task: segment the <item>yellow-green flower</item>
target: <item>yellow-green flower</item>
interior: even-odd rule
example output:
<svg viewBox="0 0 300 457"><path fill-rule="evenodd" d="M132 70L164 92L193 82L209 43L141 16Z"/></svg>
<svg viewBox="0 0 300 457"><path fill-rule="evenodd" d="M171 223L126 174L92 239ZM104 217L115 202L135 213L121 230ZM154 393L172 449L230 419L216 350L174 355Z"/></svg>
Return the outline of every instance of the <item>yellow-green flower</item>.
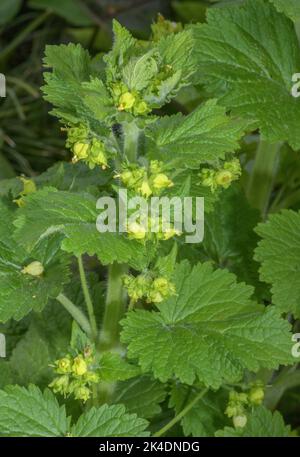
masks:
<svg viewBox="0 0 300 457"><path fill-rule="evenodd" d="M153 178L152 183L153 187L157 190L163 189L166 188L173 186L173 182L169 179L167 175L163 173L159 173Z"/></svg>
<svg viewBox="0 0 300 457"><path fill-rule="evenodd" d="M118 110L122 111L125 110L130 110L133 106L135 102L136 99L135 96L129 91L122 94L119 99L119 103Z"/></svg>
<svg viewBox="0 0 300 457"><path fill-rule="evenodd" d="M49 385L49 386L53 391L55 393L59 393L65 396L66 395L68 394L69 383L69 379L68 375L64 375L54 379Z"/></svg>
<svg viewBox="0 0 300 457"><path fill-rule="evenodd" d="M79 160L86 159L88 156L89 147L90 147L88 143L86 143L78 142L74 144L73 149L75 160Z"/></svg>
<svg viewBox="0 0 300 457"><path fill-rule="evenodd" d="M240 415L238 415L233 417L233 423L235 428L244 428L246 426L247 422L247 416L244 414Z"/></svg>
<svg viewBox="0 0 300 457"><path fill-rule="evenodd" d="M73 360L72 370L75 375L80 376L84 375L87 371L87 365L85 361L81 355L79 355Z"/></svg>
<svg viewBox="0 0 300 457"><path fill-rule="evenodd" d="M263 401L265 393L262 387L252 387L249 393L249 400L252 404L256 405L260 405Z"/></svg>
<svg viewBox="0 0 300 457"><path fill-rule="evenodd" d="M85 402L89 399L91 394L90 389L84 386L74 387L74 395L75 399Z"/></svg>
<svg viewBox="0 0 300 457"><path fill-rule="evenodd" d="M232 172L228 170L221 170L216 173L215 180L217 185L221 186L226 189L227 188L229 187L231 183L234 179L234 176Z"/></svg>
<svg viewBox="0 0 300 457"><path fill-rule="evenodd" d="M56 366L56 372L62 374L66 373L70 373L72 370L72 362L70 358L69 357L65 357L61 359L60 359L55 362Z"/></svg>
<svg viewBox="0 0 300 457"><path fill-rule="evenodd" d="M21 271L24 274L29 274L29 275L37 277L42 275L44 271L44 268L41 262L37 261L33 261L28 265L24 267Z"/></svg>
<svg viewBox="0 0 300 457"><path fill-rule="evenodd" d="M136 222L132 222L128 224L127 231L129 237L133 239L142 240L144 240L146 236L146 229L143 225Z"/></svg>

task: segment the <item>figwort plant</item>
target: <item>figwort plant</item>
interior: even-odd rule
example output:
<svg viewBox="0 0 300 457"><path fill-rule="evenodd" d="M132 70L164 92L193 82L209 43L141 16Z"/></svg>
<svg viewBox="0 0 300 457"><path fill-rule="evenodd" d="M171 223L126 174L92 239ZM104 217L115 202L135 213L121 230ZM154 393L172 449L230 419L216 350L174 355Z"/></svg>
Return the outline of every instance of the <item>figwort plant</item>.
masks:
<svg viewBox="0 0 300 457"><path fill-rule="evenodd" d="M0 363L7 380L0 385L13 384L0 391L0 422L1 436L161 436L170 434L180 436L288 436L291 432L278 411L272 413L287 388L299 384L298 351L293 349L300 310L300 213L293 209L300 189L281 186L277 175L282 148L293 154L300 148L300 99L291 92L300 68L300 49L293 22L293 7L283 12L283 1L249 0L239 6L209 9L206 23L184 26L159 18L148 42L138 40L116 20L113 24L114 41L110 53L93 57L78 44L45 47L43 95L53 107L51 113L58 118L72 161L57 164L39 177L9 179L1 189L0 252L0 317L8 348L8 359ZM187 234L197 221L197 205L190 204L189 225L178 227L175 213L164 227L165 216L158 211L152 231L153 215L138 213L128 219L121 230L110 230L104 203L112 202L114 228L118 220L120 207L119 193L125 190L129 199L141 198L148 205L154 198L183 203L185 198L205 198L205 234L195 242L185 243ZM165 105L180 107L182 100L195 99L188 114L165 115ZM246 151L258 145L251 167L244 167ZM236 154L243 143L243 155Z"/></svg>

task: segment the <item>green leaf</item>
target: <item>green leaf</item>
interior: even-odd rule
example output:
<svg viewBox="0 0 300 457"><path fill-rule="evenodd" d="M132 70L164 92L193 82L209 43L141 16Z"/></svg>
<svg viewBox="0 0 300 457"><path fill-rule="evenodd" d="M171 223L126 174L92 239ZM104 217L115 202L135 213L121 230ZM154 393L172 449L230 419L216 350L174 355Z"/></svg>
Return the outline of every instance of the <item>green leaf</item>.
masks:
<svg viewBox="0 0 300 457"><path fill-rule="evenodd" d="M300 54L298 41L292 22L282 14L278 13L272 5L262 0L248 0L241 7L223 8L212 8L208 10L207 24L199 25L193 27L196 43L195 50L199 73L199 82L204 82L208 90L219 97L220 103L230 109L234 115L241 115L254 122L261 130L263 138L271 142L287 140L294 149L300 148L300 132L298 127L300 115L300 99L294 98L291 93L293 74L300 71Z"/></svg>
<svg viewBox="0 0 300 457"><path fill-rule="evenodd" d="M224 430L220 430L216 432L216 437L287 437L291 435L290 426L285 426L284 421L280 413L276 411L272 414L273 413L262 406L255 408L248 418L247 425L243 428L237 428L225 427Z"/></svg>
<svg viewBox="0 0 300 457"><path fill-rule="evenodd" d="M77 26L87 26L92 24L91 16L88 14L88 10L82 1L78 0L30 0L29 4L31 8L44 9L52 11L58 15L65 19L71 24Z"/></svg>
<svg viewBox="0 0 300 457"><path fill-rule="evenodd" d="M300 4L298 0L268 0L271 1L279 12L282 12L292 19L296 21L300 19Z"/></svg>
<svg viewBox="0 0 300 457"><path fill-rule="evenodd" d="M18 320L22 318L32 310L41 311L45 306L50 298L56 298L63 288L64 284L68 282L69 278L69 256L60 251L60 237L53 234L46 239L39 242L33 248L26 251L20 244L16 242L12 236L13 232L13 212L7 209L4 204L0 201L0 208L2 217L0 223L0 321L4 322L11 318ZM33 276L22 272L23 268L34 261L38 261L44 266L44 273L40 276Z"/></svg>
<svg viewBox="0 0 300 457"><path fill-rule="evenodd" d="M204 437L213 437L216 430L223 426L225 421L224 412L226 405L225 396L223 391L216 392L209 392L201 399L197 403L182 419L181 423L185 436ZM193 388L175 383L172 387L169 403L169 407L174 408L176 413L179 414L182 409L196 397L197 393Z"/></svg>
<svg viewBox="0 0 300 457"><path fill-rule="evenodd" d="M46 385L50 379L51 369L48 367L52 360L50 355L48 343L38 330L36 326L33 323L26 334L19 342L13 351L10 361L11 367L15 374L17 383L24 386L28 385L30 383Z"/></svg>
<svg viewBox="0 0 300 457"><path fill-rule="evenodd" d="M0 417L0 432L1 436L20 437L20 436L33 437L46 437L65 436L68 430L69 420L67 419L66 412L64 407L60 407L54 395L47 389L43 394L36 386L32 385L27 389L17 386L10 386L5 389L0 391L0 400L1 404Z"/></svg>
<svg viewBox="0 0 300 457"><path fill-rule="evenodd" d="M89 84L91 78L96 75L89 52L82 48L80 44L75 45L71 43L67 45L58 45L46 46L44 62L44 66L53 70L50 72L45 72L44 77L46 84L42 88L46 100L50 102L56 107L52 113L66 122L78 123L79 122L93 122L93 114L88 106L85 105L84 100L85 96L89 97L92 93L88 85L85 90L84 83Z"/></svg>
<svg viewBox="0 0 300 457"><path fill-rule="evenodd" d="M255 259L262 263L259 271L261 280L266 282L272 285L271 291L273 295L273 303L278 307L280 311L285 313L292 312L296 317L300 317L300 271L299 267L300 257L300 213L289 210L284 210L279 214L271 215L266 223L259 224L255 231L263 238L259 243L255 251Z"/></svg>
<svg viewBox="0 0 300 457"><path fill-rule="evenodd" d="M18 12L20 9L22 5L22 0L1 0L0 7L0 24L1 26L7 23L14 18L14 17Z"/></svg>
<svg viewBox="0 0 300 457"><path fill-rule="evenodd" d="M101 355L99 362L100 367L97 371L100 376L102 381L110 382L119 381L124 381L138 375L140 371L139 367L130 364L123 359L119 354L110 352L106 352Z"/></svg>
<svg viewBox="0 0 300 457"><path fill-rule="evenodd" d="M176 286L177 295L157 305L159 312L152 312L141 310L131 311L122 322L123 328L121 336L122 341L128 344L128 358L137 359L144 373L152 371L155 377L164 382L176 376L182 383L191 384L197 379L209 387L217 388L224 382L236 382L242 378L245 369L256 372L260 367L275 368L282 364L292 363L289 323L282 319L274 308L266 308L251 302L252 288L243 284L237 284L234 275L224 270L213 271L210 264L199 264L192 269L187 260L178 265L172 279Z"/></svg>
<svg viewBox="0 0 300 457"><path fill-rule="evenodd" d="M222 192L212 211L205 218L205 234L203 242L200 248L204 255L205 260L210 259L214 261L218 267L225 267L237 275L240 280L257 287L260 289L258 274L258 264L253 261L253 255L258 239L254 229L260 220L260 215L258 211L250 207L241 189L237 186L232 186Z"/></svg>
<svg viewBox="0 0 300 457"><path fill-rule="evenodd" d="M125 60L126 53L136 44L136 41L128 30L124 27L117 21L113 19L113 31L114 37L113 48L104 58L107 65L106 71L108 80L113 80L115 76L119 71L119 69L123 67Z"/></svg>
<svg viewBox="0 0 300 457"><path fill-rule="evenodd" d="M176 262L177 252L178 251L176 242L174 243L172 248L168 254L168 255L164 256L160 256L156 262L155 266L155 270L157 270L160 275L168 278L172 276Z"/></svg>
<svg viewBox="0 0 300 457"><path fill-rule="evenodd" d="M148 424L145 420L137 417L136 414L127 414L124 405L104 405L97 409L94 407L80 417L77 423L72 427L71 432L72 436L83 437L124 437L145 436L149 436L149 432L144 431Z"/></svg>
<svg viewBox="0 0 300 457"><path fill-rule="evenodd" d="M160 404L165 400L167 394L165 388L165 386L157 381L145 376L139 376L139 377L118 383L114 392L112 400L113 403L124 404L128 412L135 413L140 417L147 419L149 419L161 413L161 408Z"/></svg>
<svg viewBox="0 0 300 457"><path fill-rule="evenodd" d="M227 116L224 108L217 105L217 100L210 100L187 116L180 114L169 117L162 118L151 126L146 133L149 142L150 156L180 167L195 167L210 160L224 159L225 153L230 152L239 148L239 141L244 133L247 123L234 120Z"/></svg>
<svg viewBox="0 0 300 457"><path fill-rule="evenodd" d="M89 194L76 194L57 190L53 188L45 188L26 197L26 206L20 211L20 215L16 222L17 227L16 236L20 243L30 249L40 240L48 238L50 234L57 232L64 234L64 238L62 242L62 249L77 256L86 253L91 256L95 254L104 265L114 262L127 263L138 270L148 263L149 248L134 240L129 240L125 235L111 232L99 233L96 227L96 222L98 214L96 207L97 198Z"/></svg>

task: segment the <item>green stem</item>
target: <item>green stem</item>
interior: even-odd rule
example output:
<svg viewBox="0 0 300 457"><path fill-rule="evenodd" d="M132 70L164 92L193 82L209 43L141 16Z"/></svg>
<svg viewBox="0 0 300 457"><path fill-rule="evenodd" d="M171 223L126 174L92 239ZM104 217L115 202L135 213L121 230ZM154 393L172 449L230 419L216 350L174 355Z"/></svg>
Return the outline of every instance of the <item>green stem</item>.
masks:
<svg viewBox="0 0 300 457"><path fill-rule="evenodd" d="M130 122L132 123L124 123L123 126L123 145L124 155L128 160L130 162L136 162L137 157L138 155L139 141L140 131L139 129L134 122Z"/></svg>
<svg viewBox="0 0 300 457"><path fill-rule="evenodd" d="M256 156L252 172L248 183L247 194L250 204L254 207L260 210L263 219L265 219L268 211L271 193L273 189L274 179L278 165L279 153L282 143L270 144L262 140L261 140L257 149Z"/></svg>
<svg viewBox="0 0 300 457"><path fill-rule="evenodd" d="M64 307L71 315L73 318L80 326L86 333L86 334L90 336L91 334L91 328L88 320L84 314L82 312L71 300L67 298L64 294L60 293L56 298Z"/></svg>
<svg viewBox="0 0 300 457"><path fill-rule="evenodd" d="M46 11L37 17L24 28L8 45L0 54L0 59L3 60L8 57L10 53L14 51L27 37L29 35L37 28L48 18L51 13L52 12Z"/></svg>
<svg viewBox="0 0 300 457"><path fill-rule="evenodd" d="M96 341L98 332L97 328L96 317L95 319L94 309L87 282L84 268L82 258L82 256L78 256L78 262L81 284L82 288L86 305L88 313L90 324L91 329L92 331L93 339Z"/></svg>
<svg viewBox="0 0 300 457"><path fill-rule="evenodd" d="M177 423L195 406L200 399L204 397L208 390L208 388L206 388L199 393L185 408L183 408L181 412L177 414L174 418L152 436L156 437L160 437L163 435Z"/></svg>
<svg viewBox="0 0 300 457"><path fill-rule="evenodd" d="M108 271L108 278L106 302L105 310L102 327L100 334L100 349L104 351L119 347L119 335L120 329L119 322L125 311L125 307L126 295L123 288L122 279L123 274L125 274L128 266L115 263L110 265Z"/></svg>

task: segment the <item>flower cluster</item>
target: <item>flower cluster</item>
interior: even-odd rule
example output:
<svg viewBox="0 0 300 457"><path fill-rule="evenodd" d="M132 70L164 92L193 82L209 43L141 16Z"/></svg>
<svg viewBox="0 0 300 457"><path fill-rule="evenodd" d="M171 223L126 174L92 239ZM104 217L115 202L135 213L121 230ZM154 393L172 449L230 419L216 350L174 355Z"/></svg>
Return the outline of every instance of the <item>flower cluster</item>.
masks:
<svg viewBox="0 0 300 457"><path fill-rule="evenodd" d="M255 382L250 388L249 392L241 392L231 391L229 397L229 401L225 413L228 417L233 419L234 426L242 428L246 426L247 422L247 408L260 405L263 401L264 397L264 390L262 382Z"/></svg>
<svg viewBox="0 0 300 457"><path fill-rule="evenodd" d="M130 113L136 116L142 116L148 114L151 110L147 103L142 99L141 95L138 91L134 90L130 91L126 85L122 82L118 82L111 85L111 94L115 105L119 111L125 111Z"/></svg>
<svg viewBox="0 0 300 457"><path fill-rule="evenodd" d="M94 136L92 136L88 128L82 124L78 126L74 126L63 130L67 130L67 136L66 147L70 149L74 154L72 162L75 163L82 160L88 164L91 169L97 165L102 167L102 169L106 169L108 165L108 158L104 143L101 140Z"/></svg>
<svg viewBox="0 0 300 457"><path fill-rule="evenodd" d="M123 165L123 169L121 173L116 175L127 188L144 197L144 198L148 198L152 195L158 195L165 189L173 186L173 183L169 177L163 172L162 163L156 160L150 161L149 170L145 167L140 167L136 164L132 165Z"/></svg>
<svg viewBox="0 0 300 457"><path fill-rule="evenodd" d="M127 291L131 301L131 304L135 304L138 300L145 299L147 303L159 303L171 296L175 294L176 290L174 284L166 278L161 276L155 278L150 274L140 274L139 276L135 277L131 275L125 275L123 278L123 283Z"/></svg>
<svg viewBox="0 0 300 457"><path fill-rule="evenodd" d="M220 187L227 189L231 183L239 178L241 174L241 168L240 163L238 159L234 159L231 161L225 162L223 167L217 170L213 169L207 168L202 169L199 175L200 177L200 184L206 187L210 187L211 191L214 192Z"/></svg>
<svg viewBox="0 0 300 457"><path fill-rule="evenodd" d="M55 393L60 393L65 397L73 394L75 399L85 402L91 397L91 385L99 382L100 379L98 374L93 370L95 362L91 349L87 348L83 354L78 354L75 358L68 354L63 358L54 362L54 370L59 376L54 379L49 386L53 391Z"/></svg>
<svg viewBox="0 0 300 457"><path fill-rule="evenodd" d="M142 242L143 243L146 241L165 241L170 239L177 235L181 235L181 232L176 229L170 224L166 224L160 216L158 221L154 218L148 217L146 221L139 221L129 222L127 225L127 234L129 239L134 239Z"/></svg>

